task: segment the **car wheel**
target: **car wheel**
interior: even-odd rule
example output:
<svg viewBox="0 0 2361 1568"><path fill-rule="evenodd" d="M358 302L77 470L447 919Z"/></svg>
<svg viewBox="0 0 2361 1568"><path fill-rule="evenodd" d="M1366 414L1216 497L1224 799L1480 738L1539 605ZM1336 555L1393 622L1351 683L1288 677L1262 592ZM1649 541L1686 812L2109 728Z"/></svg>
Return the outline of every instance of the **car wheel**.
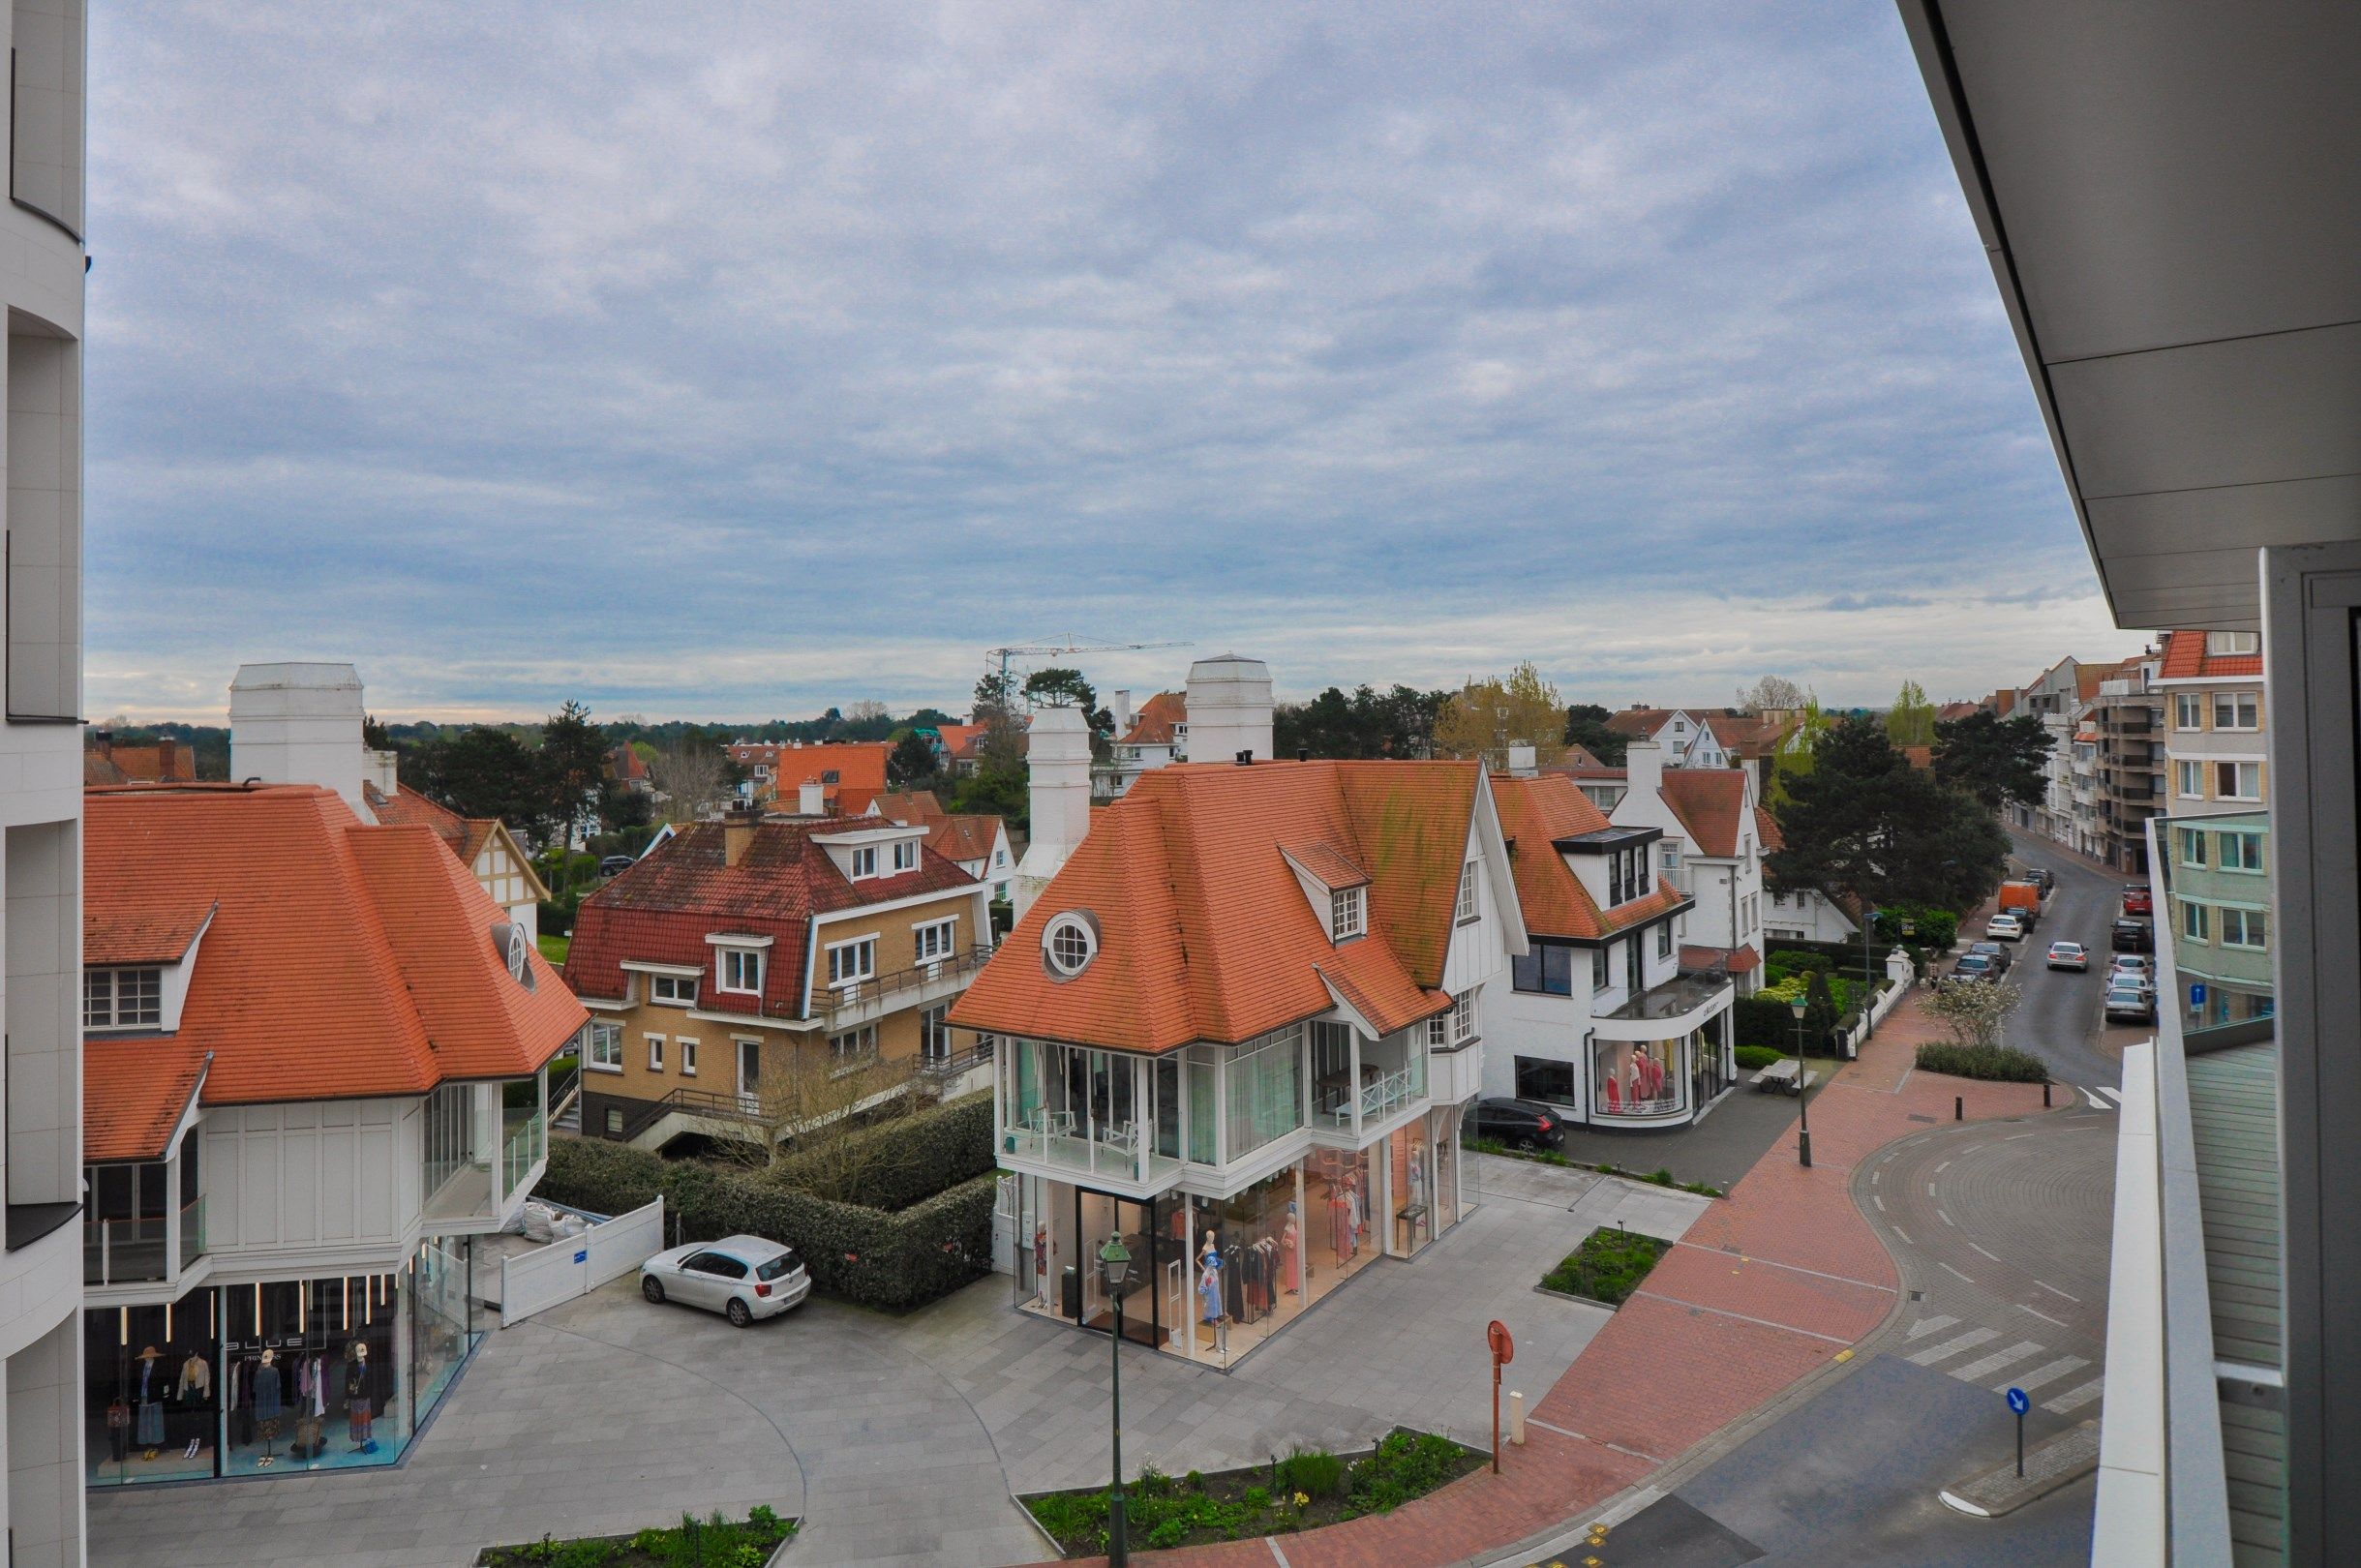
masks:
<svg viewBox="0 0 2361 1568"><path fill-rule="evenodd" d="M734 1297L728 1303L726 1309L726 1316L733 1325L742 1328L746 1326L752 1321L752 1314L743 1300Z"/></svg>
<svg viewBox="0 0 2361 1568"><path fill-rule="evenodd" d="M666 1299L665 1289L658 1280L651 1276L645 1276L642 1282L642 1292L644 1299L652 1304L662 1305Z"/></svg>

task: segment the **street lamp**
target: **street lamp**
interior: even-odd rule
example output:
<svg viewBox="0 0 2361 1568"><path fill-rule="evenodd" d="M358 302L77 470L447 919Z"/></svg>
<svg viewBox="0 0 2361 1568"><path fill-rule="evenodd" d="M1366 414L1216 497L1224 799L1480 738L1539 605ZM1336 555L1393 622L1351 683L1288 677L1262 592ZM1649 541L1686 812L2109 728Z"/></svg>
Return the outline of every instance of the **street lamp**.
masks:
<svg viewBox="0 0 2361 1568"><path fill-rule="evenodd" d="M1804 995L1801 993L1791 1002L1791 1010L1797 1023L1798 1056L1798 1092L1801 1113L1801 1124L1798 1148L1801 1167L1808 1168L1812 1165L1810 1138L1808 1128L1808 1076L1804 1065L1804 1020L1808 1004Z"/></svg>
<svg viewBox="0 0 2361 1568"><path fill-rule="evenodd" d="M1099 1253L1104 1292L1112 1300L1114 1316L1111 1342L1112 1485L1108 1517L1110 1568L1126 1568L1128 1557L1126 1511L1122 1478L1120 1399L1120 1348L1123 1338L1123 1303L1131 1284L1133 1260L1119 1234L1111 1235Z"/></svg>

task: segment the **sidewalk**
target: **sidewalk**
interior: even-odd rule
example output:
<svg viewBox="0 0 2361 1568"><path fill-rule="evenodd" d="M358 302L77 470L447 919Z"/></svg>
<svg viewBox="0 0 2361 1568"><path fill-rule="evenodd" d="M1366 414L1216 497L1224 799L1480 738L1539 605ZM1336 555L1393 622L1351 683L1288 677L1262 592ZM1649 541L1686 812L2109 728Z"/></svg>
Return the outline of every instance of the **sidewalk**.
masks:
<svg viewBox="0 0 2361 1568"><path fill-rule="evenodd" d="M2040 1114L2041 1086L1983 1083L1915 1072L1915 1045L1940 1034L1924 1012L1922 992L1906 999L1826 1088L1809 1098L1814 1167L1799 1166L1793 1131L1782 1133L1724 1201L1714 1204L1530 1409L1528 1446L1504 1454L1502 1475L1481 1471L1392 1513L1276 1540L1291 1568L1382 1562L1409 1567L1454 1563L1505 1550L1559 1528L1667 1464L1875 1334L1895 1307L1899 1282L1890 1258L1850 1196L1852 1169L1874 1151L1921 1127L1952 1119L1955 1096L1971 1120ZM1210 1568L1278 1560L1265 1541L1144 1555L1144 1560Z"/></svg>

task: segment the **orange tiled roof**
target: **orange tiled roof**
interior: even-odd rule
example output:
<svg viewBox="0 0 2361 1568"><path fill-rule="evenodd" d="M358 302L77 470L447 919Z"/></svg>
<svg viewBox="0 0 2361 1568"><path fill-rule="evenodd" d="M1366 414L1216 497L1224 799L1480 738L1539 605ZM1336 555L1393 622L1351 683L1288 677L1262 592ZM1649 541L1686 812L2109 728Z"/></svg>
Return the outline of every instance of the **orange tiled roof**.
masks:
<svg viewBox="0 0 2361 1568"><path fill-rule="evenodd" d="M186 742L166 739L151 745L123 745L105 739L94 740L93 750L106 759L124 783L182 783L195 781L194 748ZM85 782L101 782L90 778L86 768Z"/></svg>
<svg viewBox="0 0 2361 1568"><path fill-rule="evenodd" d="M1372 879L1345 854L1326 841L1281 845L1282 852L1296 867L1332 891L1366 885Z"/></svg>
<svg viewBox="0 0 2361 1568"><path fill-rule="evenodd" d="M1740 816L1746 805L1745 773L1736 769L1681 769L1667 770L1662 776L1660 793L1703 856L1730 859L1737 857Z"/></svg>
<svg viewBox="0 0 2361 1568"><path fill-rule="evenodd" d="M470 867L499 824L499 819L464 817L408 785L398 784L396 794L390 798L366 781L363 786L364 799L380 824L426 827L439 837L464 864Z"/></svg>
<svg viewBox="0 0 2361 1568"><path fill-rule="evenodd" d="M1784 847L1783 834L1773 815L1768 809L1758 806L1754 809L1758 842L1761 849L1767 854Z"/></svg>
<svg viewBox="0 0 2361 1568"><path fill-rule="evenodd" d="M1762 961L1761 956L1751 945L1743 945L1736 949L1684 945L1680 948L1680 966L1685 970L1712 970L1727 967L1727 972L1734 974L1747 973L1759 967Z"/></svg>
<svg viewBox="0 0 2361 1568"><path fill-rule="evenodd" d="M85 1163L160 1160L204 1080L212 1055L192 1041L100 1038L88 1040L84 1046L83 1160Z"/></svg>
<svg viewBox="0 0 2361 1568"><path fill-rule="evenodd" d="M913 826L923 825L929 829L928 847L956 864L988 860L998 840L1003 820L990 814L950 814L943 808L933 791L888 792L875 797L868 808L870 813L890 821Z"/></svg>
<svg viewBox="0 0 2361 1568"><path fill-rule="evenodd" d="M828 810L849 812L888 789L887 763L892 743L848 741L797 746L766 743L734 744L728 748L730 756L742 766L762 765L772 769L768 792L781 800L795 800L802 783L823 783Z"/></svg>
<svg viewBox="0 0 2361 1568"><path fill-rule="evenodd" d="M1774 714L1724 714L1711 717L1710 727L1725 748L1736 755L1752 758L1772 754L1796 727L1796 719Z"/></svg>
<svg viewBox="0 0 2361 1568"><path fill-rule="evenodd" d="M85 808L84 950L98 962L160 959L159 933L202 930L174 1045L213 1054L201 1097L210 1105L422 1094L445 1080L524 1076L538 1070L578 1033L588 1014L538 952L528 953L531 989L511 979L492 933L507 917L426 828L365 825L331 790L295 785L243 789L232 786L88 791ZM86 1091L106 1098L125 1091L85 1066ZM97 1052L101 1074L126 1053Z"/></svg>
<svg viewBox="0 0 2361 1568"><path fill-rule="evenodd" d="M1554 844L1558 839L1611 828L1608 818L1563 774L1545 774L1532 778L1492 778L1491 789L1503 832L1510 839L1515 881L1528 930L1538 935L1591 941L1684 907L1690 901L1672 884L1656 878L1649 894L1604 912Z"/></svg>
<svg viewBox="0 0 2361 1568"><path fill-rule="evenodd" d="M2263 676L2261 654L2208 654L2206 650L2206 633L2199 631L2174 631L2167 634L2159 678L2198 678Z"/></svg>
<svg viewBox="0 0 2361 1568"><path fill-rule="evenodd" d="M976 723L945 724L936 727L939 739L947 754L954 762L974 760L977 739L984 731L986 726Z"/></svg>
<svg viewBox="0 0 2361 1568"><path fill-rule="evenodd" d="M1612 712L1605 723L1612 732L1635 739L1650 737L1674 716L1686 710L1650 708L1628 708Z"/></svg>
<svg viewBox="0 0 2361 1568"><path fill-rule="evenodd" d="M1187 722L1185 693L1165 691L1150 696L1141 706L1130 730L1120 738L1123 743L1170 745L1175 739L1175 726Z"/></svg>
<svg viewBox="0 0 2361 1568"><path fill-rule="evenodd" d="M1454 923L1458 880L1477 807L1475 762L1319 762L1177 766L1150 771L1114 803L1094 811L1088 835L953 1009L951 1020L963 1027L1157 1053L1196 1040L1240 1041L1328 1010L1341 993L1381 1032L1403 1027L1449 1005L1439 985ZM1327 844L1370 876L1369 936L1334 945L1284 856L1282 847ZM1086 910L1100 926L1099 955L1074 980L1051 980L1041 956L1043 932L1054 917Z"/></svg>

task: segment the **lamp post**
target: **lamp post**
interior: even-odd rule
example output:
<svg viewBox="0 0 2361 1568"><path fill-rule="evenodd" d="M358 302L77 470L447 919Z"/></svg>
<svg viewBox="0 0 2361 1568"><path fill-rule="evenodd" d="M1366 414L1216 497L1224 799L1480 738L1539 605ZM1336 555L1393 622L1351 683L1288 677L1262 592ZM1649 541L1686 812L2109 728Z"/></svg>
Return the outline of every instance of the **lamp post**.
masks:
<svg viewBox="0 0 2361 1568"><path fill-rule="evenodd" d="M1808 1077L1804 1065L1804 1020L1808 1005L1804 994L1799 994L1790 1004L1797 1025L1798 1052L1798 1093L1801 1114L1801 1125L1798 1147L1800 1165L1807 1169L1812 1165L1810 1138L1808 1128Z"/></svg>
<svg viewBox="0 0 2361 1568"><path fill-rule="evenodd" d="M1126 1568L1129 1559L1120 1431L1120 1347L1123 1337L1123 1301L1131 1283L1132 1259L1119 1235L1111 1235L1099 1253L1103 1287L1112 1302L1114 1314L1111 1343L1112 1483L1108 1516L1109 1568Z"/></svg>

